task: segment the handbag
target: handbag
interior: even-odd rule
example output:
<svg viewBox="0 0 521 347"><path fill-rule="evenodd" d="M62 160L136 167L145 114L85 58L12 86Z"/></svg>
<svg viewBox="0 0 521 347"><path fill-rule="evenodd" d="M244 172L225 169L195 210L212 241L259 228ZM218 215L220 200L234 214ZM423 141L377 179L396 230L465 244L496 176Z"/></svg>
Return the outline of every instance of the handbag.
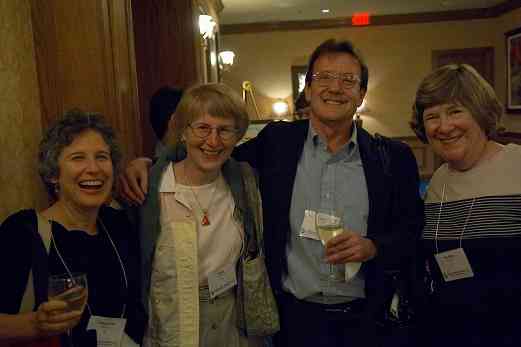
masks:
<svg viewBox="0 0 521 347"><path fill-rule="evenodd" d="M277 305L270 285L263 254L251 260L246 260L242 262L243 284L243 299L242 301L244 309L244 326L240 327L246 332L248 336L269 336L279 331L280 325Z"/></svg>
<svg viewBox="0 0 521 347"><path fill-rule="evenodd" d="M238 275L239 279L238 296L237 302L239 307L239 312L243 314L238 321L239 328L248 336L267 336L272 335L280 330L280 324L278 310L274 295L271 287L265 263L265 258L263 252L262 220L261 201L253 171L250 166L245 163L241 163L248 208L251 212L253 228L255 231L254 235L251 235L254 243L254 248L253 252L246 252L254 255L250 257L244 257L239 264Z"/></svg>

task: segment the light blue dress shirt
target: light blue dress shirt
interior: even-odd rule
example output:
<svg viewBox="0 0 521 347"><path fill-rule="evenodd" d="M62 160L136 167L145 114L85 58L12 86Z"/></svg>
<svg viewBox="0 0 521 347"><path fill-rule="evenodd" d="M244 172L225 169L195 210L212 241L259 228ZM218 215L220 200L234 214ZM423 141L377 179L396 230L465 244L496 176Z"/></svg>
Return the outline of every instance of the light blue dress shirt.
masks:
<svg viewBox="0 0 521 347"><path fill-rule="evenodd" d="M327 143L315 131L310 123L308 134L297 169L293 191L290 212L291 235L286 250L288 261L288 274L283 280L284 289L298 298L316 302L332 303L343 302L365 297L363 271L359 271L355 277L347 283L328 283L327 278L329 271L328 265L324 260L325 256L324 247L320 241L299 236L304 217L305 210L316 211L320 208L332 208L340 213L343 219L345 227L364 236L367 232L367 223L369 208L368 195L365 177L356 136L358 132L354 126L351 138L337 153L333 154L327 151Z"/></svg>

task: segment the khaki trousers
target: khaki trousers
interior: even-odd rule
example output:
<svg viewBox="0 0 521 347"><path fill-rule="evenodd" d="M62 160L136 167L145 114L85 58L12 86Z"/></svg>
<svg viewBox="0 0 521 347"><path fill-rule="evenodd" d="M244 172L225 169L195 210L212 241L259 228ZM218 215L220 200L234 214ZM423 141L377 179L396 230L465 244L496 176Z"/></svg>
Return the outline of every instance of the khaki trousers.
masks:
<svg viewBox="0 0 521 347"><path fill-rule="evenodd" d="M210 299L204 295L200 295L200 347L263 347L263 338L257 337L252 337L248 338L241 336L237 327L235 298L234 291L230 290L214 299Z"/></svg>

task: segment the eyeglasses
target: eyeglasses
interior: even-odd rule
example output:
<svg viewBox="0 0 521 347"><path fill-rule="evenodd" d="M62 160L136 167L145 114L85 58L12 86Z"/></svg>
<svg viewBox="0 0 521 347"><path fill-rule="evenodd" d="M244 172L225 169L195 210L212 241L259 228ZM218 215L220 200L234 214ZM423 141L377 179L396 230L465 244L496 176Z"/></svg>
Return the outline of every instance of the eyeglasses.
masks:
<svg viewBox="0 0 521 347"><path fill-rule="evenodd" d="M322 72L318 72L311 75L312 79L317 82L320 86L324 87L328 87L332 85L337 78L341 83L343 88L349 89L353 88L356 84L362 82L359 76L349 73L337 73L326 71Z"/></svg>
<svg viewBox="0 0 521 347"><path fill-rule="evenodd" d="M211 134L214 128L217 132L218 136L224 141L227 141L232 139L237 135L238 131L236 128L228 127L213 127L207 124L203 123L199 123L197 124L189 124L188 126L191 128L194 135L200 138L205 139Z"/></svg>

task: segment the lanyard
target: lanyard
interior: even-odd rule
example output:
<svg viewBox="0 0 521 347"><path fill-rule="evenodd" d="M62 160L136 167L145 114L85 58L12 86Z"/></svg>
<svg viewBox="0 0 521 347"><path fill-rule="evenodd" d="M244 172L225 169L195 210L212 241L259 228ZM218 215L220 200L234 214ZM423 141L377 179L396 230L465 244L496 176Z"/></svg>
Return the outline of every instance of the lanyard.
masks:
<svg viewBox="0 0 521 347"><path fill-rule="evenodd" d="M436 254L440 253L439 252L438 245L438 236L439 226L441 218L441 214L443 205L445 198L446 183L444 183L442 189L442 196L439 209L438 216L436 224L435 238L435 242ZM462 248L462 238L466 229L469 220L472 213L476 198L474 197L473 199L463 227L459 237L459 248Z"/></svg>
<svg viewBox="0 0 521 347"><path fill-rule="evenodd" d="M115 252L119 262L124 280L125 290L128 291L128 282L125 268L119 253L109 233L101 219L102 218L98 218L98 222L99 221L102 228L106 234ZM51 227L51 238L52 244L55 249L58 256L61 262L65 268L68 275L73 278L72 272L64 260L60 252L56 243L52 229L52 224ZM126 303L124 303L120 319L124 317L126 309ZM90 306L87 301L87 308L91 317L93 314Z"/></svg>

